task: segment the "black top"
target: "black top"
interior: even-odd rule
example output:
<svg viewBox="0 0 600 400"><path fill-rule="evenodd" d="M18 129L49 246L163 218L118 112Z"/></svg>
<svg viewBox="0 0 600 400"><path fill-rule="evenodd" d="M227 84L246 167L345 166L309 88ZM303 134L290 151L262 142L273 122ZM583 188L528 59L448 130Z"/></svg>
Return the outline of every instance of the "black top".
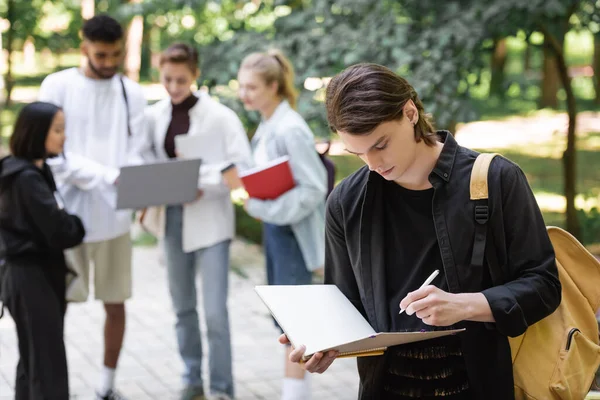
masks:
<svg viewBox="0 0 600 400"><path fill-rule="evenodd" d="M432 205L434 189L420 190L409 190L393 182L386 181L383 186L384 212L386 216L384 221L386 285L390 316L390 331L401 331L435 330L439 328L426 325L415 314L399 313L399 302L410 292L418 289L433 271L439 269L440 273L431 284L445 291L448 290L433 220ZM407 399L470 399L468 392L469 385L459 336L448 336L441 338L398 346L388 349L386 375L384 387L386 399L402 400Z"/></svg>
<svg viewBox="0 0 600 400"><path fill-rule="evenodd" d="M166 153L171 158L176 158L175 147L175 136L182 134L187 134L189 130L190 124L189 110L198 102L199 98L192 94L179 104L172 104L172 118L165 137L164 146Z"/></svg>
<svg viewBox="0 0 600 400"><path fill-rule="evenodd" d="M511 352L507 336L519 336L531 325L551 314L561 302L561 289L554 253L540 210L523 172L517 165L502 157L494 157L488 174L489 200L488 245L495 249L494 265L474 268L470 265L476 222L474 218L475 204L469 197L469 181L473 165L478 153L460 146L448 131L439 131L438 135L444 146L429 179L434 189L432 205L433 223L450 293L482 292L489 304L496 323L464 321L455 325L467 330L458 334L474 399L509 400L514 398ZM336 285L377 332L390 331L390 303L386 291L385 235L384 188L385 179L365 166L339 183L328 198L326 220L325 283ZM360 400L380 400L383 396L386 356L357 358L360 381ZM511 278L492 287L490 282L490 270L498 271Z"/></svg>
<svg viewBox="0 0 600 400"><path fill-rule="evenodd" d="M384 210L386 216L384 228L385 244L386 290L389 301L390 321L390 331L401 331L426 329L432 330L418 318L403 313L399 315L399 303L409 292L417 290L436 268L440 273L431 284L447 292L447 286L433 221L432 208L433 188L425 190L415 191L406 189L396 183L386 181L383 186Z"/></svg>
<svg viewBox="0 0 600 400"><path fill-rule="evenodd" d="M85 231L81 221L77 216L68 214L65 210L60 209L55 196L56 186L50 169L45 163L41 169L29 161L11 156L0 159L0 237L4 244L4 255L7 260L27 259L38 260L64 267L63 250L80 244L84 237Z"/></svg>

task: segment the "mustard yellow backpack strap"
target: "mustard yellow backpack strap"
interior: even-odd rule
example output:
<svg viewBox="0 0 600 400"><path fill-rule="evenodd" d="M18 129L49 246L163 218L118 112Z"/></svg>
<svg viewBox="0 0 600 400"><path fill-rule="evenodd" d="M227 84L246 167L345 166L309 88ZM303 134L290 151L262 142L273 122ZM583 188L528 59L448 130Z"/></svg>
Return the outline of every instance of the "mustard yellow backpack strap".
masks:
<svg viewBox="0 0 600 400"><path fill-rule="evenodd" d="M487 223L489 218L488 195L488 172L492 159L498 154L492 153L482 153L477 158L472 168L470 180L470 196L471 200L475 201L474 211L475 227L475 231L471 263L472 266L483 266L485 254L487 233Z"/></svg>
<svg viewBox="0 0 600 400"><path fill-rule="evenodd" d="M498 155L497 153L480 153L478 156L473 166L470 181L470 200L477 200L488 199L488 173L490 164L494 157Z"/></svg>
<svg viewBox="0 0 600 400"><path fill-rule="evenodd" d="M478 220L478 213L480 214L479 219L482 220L482 215L487 214L487 201L489 193L488 180L489 167L494 157L498 155L497 153L480 153L473 166L470 179L470 199L474 201L476 200L485 205L475 206L475 219ZM480 262L478 257L482 257L482 253L485 251L486 233L486 224L478 221L476 225L475 240L473 247L473 252L472 265L478 265L474 263ZM524 337L524 335L514 338L508 338L511 349L512 362L514 363ZM485 210L480 209L478 212L477 207L485 207ZM494 277L493 271L489 271ZM479 254L477 248L480 247Z"/></svg>

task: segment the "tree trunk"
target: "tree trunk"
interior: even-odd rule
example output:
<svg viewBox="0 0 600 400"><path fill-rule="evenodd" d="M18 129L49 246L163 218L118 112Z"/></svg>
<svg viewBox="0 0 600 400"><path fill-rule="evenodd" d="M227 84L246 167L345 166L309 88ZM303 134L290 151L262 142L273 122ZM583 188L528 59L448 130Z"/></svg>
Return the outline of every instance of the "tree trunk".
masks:
<svg viewBox="0 0 600 400"><path fill-rule="evenodd" d="M557 65L555 52L552 48L547 38L545 38L543 46L543 58L544 56L543 65L541 87L541 96L539 106L541 108L558 108L558 104L557 93L560 86L560 80L559 73L557 69ZM560 44L562 49L562 41L561 39Z"/></svg>
<svg viewBox="0 0 600 400"><path fill-rule="evenodd" d="M545 31L545 42L554 53L557 70L561 82L565 90L566 94L567 109L569 120L567 139L567 147L563 154L564 178L564 189L566 201L566 222L567 230L580 240L580 225L575 205L576 189L576 124L577 110L576 101L571 84L571 79L568 73L568 68L564 57L563 46L559 40Z"/></svg>
<svg viewBox="0 0 600 400"><path fill-rule="evenodd" d="M149 33L150 59L150 77L152 82L156 82L160 79L158 73L161 48L161 29L155 24L151 26Z"/></svg>
<svg viewBox="0 0 600 400"><path fill-rule="evenodd" d="M595 103L600 105L600 32L597 32L594 36L594 44L595 42L594 51L594 61L593 68L594 72L595 90Z"/></svg>
<svg viewBox="0 0 600 400"><path fill-rule="evenodd" d="M149 23L147 18L143 18L144 23L142 41L141 49L140 72L140 79L151 80L151 31L152 25Z"/></svg>
<svg viewBox="0 0 600 400"><path fill-rule="evenodd" d="M140 15L136 15L131 21L127 29L125 64L124 62L125 73L129 78L135 81L139 81L141 62L142 46L144 21L144 17ZM129 0L129 3L140 3L141 0Z"/></svg>
<svg viewBox="0 0 600 400"><path fill-rule="evenodd" d="M529 43L529 39L526 39L525 43L524 60L524 73L529 73L531 69L531 61L532 45Z"/></svg>
<svg viewBox="0 0 600 400"><path fill-rule="evenodd" d="M7 67L5 81L6 96L5 101L5 107L8 108L12 105L12 92L14 85L12 74L12 58L14 35L14 30L13 28L15 20L14 9L15 5L13 0L8 0L7 7L7 18L9 22L10 27L7 32L7 41L6 45L7 53Z"/></svg>
<svg viewBox="0 0 600 400"><path fill-rule="evenodd" d="M503 98L505 93L504 86L505 74L504 74L507 56L506 38L503 38L495 41L491 62L491 72L490 95Z"/></svg>
<svg viewBox="0 0 600 400"><path fill-rule="evenodd" d="M81 0L81 15L84 23L93 17L95 13L95 0ZM80 62L80 66L83 68L86 63L86 59L82 54Z"/></svg>
<svg viewBox="0 0 600 400"><path fill-rule="evenodd" d="M453 119L454 120L449 121L446 128L444 129L446 129L456 136L457 132L457 121Z"/></svg>

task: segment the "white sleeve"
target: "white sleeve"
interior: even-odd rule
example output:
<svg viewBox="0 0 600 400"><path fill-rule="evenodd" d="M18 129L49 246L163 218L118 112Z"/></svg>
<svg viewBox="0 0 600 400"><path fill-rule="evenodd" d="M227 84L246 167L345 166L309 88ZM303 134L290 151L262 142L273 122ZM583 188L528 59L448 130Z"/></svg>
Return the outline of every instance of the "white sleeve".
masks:
<svg viewBox="0 0 600 400"><path fill-rule="evenodd" d="M128 91L129 115L129 127L131 131L131 136L128 143L127 160L127 165L136 165L143 164L146 157L152 146L152 137L148 134L147 123L147 119L145 111L147 102L139 85L129 85ZM133 86L136 90L131 90Z"/></svg>
<svg viewBox="0 0 600 400"><path fill-rule="evenodd" d="M284 135L280 135L272 140L282 140L285 145L286 152L289 156L292 171L296 186L274 200L262 200L254 198L249 199L247 205L248 214L265 222L280 225L294 224L305 218L313 212L319 204L325 201L327 191L326 182L326 171L312 142L306 139L300 130L296 129L291 129Z"/></svg>
<svg viewBox="0 0 600 400"><path fill-rule="evenodd" d="M96 162L85 157L80 156L74 153L66 153L65 155L48 159L47 162L51 169L58 184L66 183L73 185L84 191L93 189L101 185L113 186L120 173L119 169L104 166Z"/></svg>
<svg viewBox="0 0 600 400"><path fill-rule="evenodd" d="M251 151L248 138L241 122L235 113L231 112L222 117L226 119L222 126L225 139L225 156L222 162L211 164L205 164L200 167L199 188L204 190L205 196L220 195L229 192L229 188L223 181L222 174L222 170L231 164L235 164L238 168L242 170L248 167L251 159Z"/></svg>
<svg viewBox="0 0 600 400"><path fill-rule="evenodd" d="M64 87L61 83L57 78L59 77L54 74L51 74L44 79L40 87L38 94L38 100L41 101L51 103L61 107L64 105Z"/></svg>

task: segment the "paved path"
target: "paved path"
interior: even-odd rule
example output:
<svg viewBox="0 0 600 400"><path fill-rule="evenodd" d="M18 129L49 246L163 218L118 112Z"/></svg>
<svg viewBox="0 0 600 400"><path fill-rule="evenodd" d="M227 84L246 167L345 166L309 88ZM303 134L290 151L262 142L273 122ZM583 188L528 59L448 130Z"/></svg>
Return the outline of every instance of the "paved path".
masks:
<svg viewBox="0 0 600 400"><path fill-rule="evenodd" d="M128 314L126 338L117 376L117 387L131 400L158 399L176 399L181 387L180 377L182 365L177 352L174 330L174 317L171 311L166 282L166 272L160 261L160 252L155 248L137 247L134 252L134 298L127 304ZM257 247L236 240L233 245L229 303L232 334L236 396L238 400L278 399L283 371L283 347L277 343L278 333L274 327L267 311L252 288L265 282L261 253ZM93 399L93 390L98 381L103 349L102 339L103 311L100 304L93 300L84 304L74 305L68 311L66 322L66 337L72 399ZM337 360L325 375L310 375L313 399L356 399L358 380L354 359ZM18 357L17 343L12 320L5 316L0 322L0 400L14 399L13 391L15 368Z"/></svg>

